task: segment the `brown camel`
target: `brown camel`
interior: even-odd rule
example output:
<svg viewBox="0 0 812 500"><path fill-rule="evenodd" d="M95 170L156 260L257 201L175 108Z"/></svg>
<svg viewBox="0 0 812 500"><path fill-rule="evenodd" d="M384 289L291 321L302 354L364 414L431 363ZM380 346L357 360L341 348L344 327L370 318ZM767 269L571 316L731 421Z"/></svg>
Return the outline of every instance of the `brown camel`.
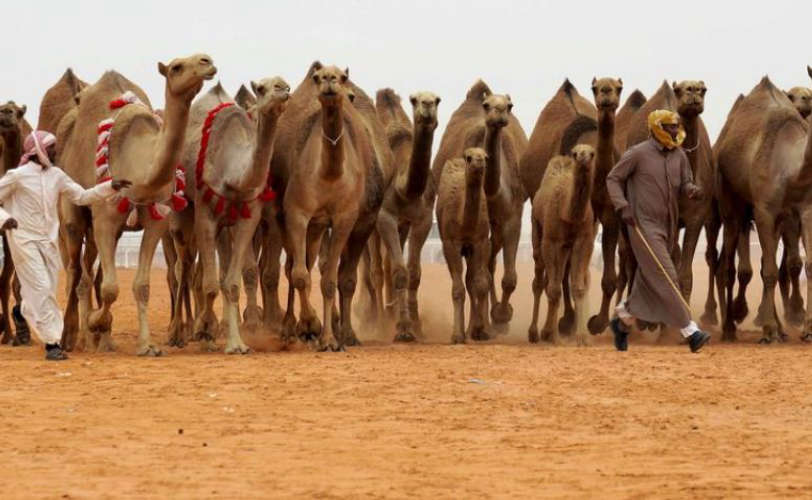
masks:
<svg viewBox="0 0 812 500"><path fill-rule="evenodd" d="M50 88L46 92L41 101L37 129L56 133L59 123L66 114L77 105L77 97L82 90L87 87L87 83L78 78L69 67L58 81Z"/></svg>
<svg viewBox="0 0 812 500"><path fill-rule="evenodd" d="M603 273L601 284L603 293L600 312L589 319L588 328L593 335L602 332L608 324L610 303L618 284L618 276L615 260L619 231L619 222L606 192L605 179L618 157L615 148L616 111L619 105L623 86L622 79L604 78L593 78L592 91L595 104L582 97L568 79L564 82L550 102L542 109L530 139L530 144L521 161L521 172L525 190L533 194L537 192L548 163L556 155L568 156L575 144L589 144L596 150L594 188L592 192L592 210L602 227L602 241ZM559 323L559 329L563 332L571 332L575 318L568 289L570 280L565 278L562 283L564 290L564 314Z"/></svg>
<svg viewBox="0 0 812 500"><path fill-rule="evenodd" d="M488 213L491 226L491 256L489 260L491 317L495 326L505 328L512 317L513 310L509 300L517 285L516 260L521 227L521 216L526 196L519 175L519 159L527 147L527 138L518 121L511 111L513 106L509 95L495 95L482 80L477 80L468 91L465 99L452 115L443 135L439 149L432 166L432 177L435 184L439 183L443 167L449 160L460 157L468 147L482 147L488 155L488 166L484 182L484 188L488 203ZM497 254L503 250L504 267L501 302L497 297L494 276ZM427 191L428 199L433 200L436 192L430 183Z"/></svg>
<svg viewBox="0 0 812 500"><path fill-rule="evenodd" d="M433 138L437 125L437 108L441 99L431 92L419 92L410 96L414 119L413 126L400 103L400 98L391 88L378 91L376 98L376 109L379 118L384 127L394 157L395 177L386 192L377 223L377 230L386 251L384 268L391 270L385 278L393 292L397 321L395 341L408 342L416 340L415 333L419 320L417 309L417 291L421 276L420 253L430 230L432 206L424 196L429 177ZM373 256L371 260L374 290L377 297L383 297L383 279L374 279L375 275L382 276L380 248L370 247ZM409 244L408 268L404 260L403 246L408 238ZM377 314L382 314L381 301L376 299Z"/></svg>
<svg viewBox="0 0 812 500"><path fill-rule="evenodd" d="M86 349L114 350L111 338L112 315L110 310L118 295L118 284L115 265L115 250L118 239L128 220L132 229L143 229L138 268L133 284L133 290L138 307L139 329L137 351L139 355L160 355L161 351L152 341L147 320L147 304L149 293L149 272L156 247L168 227L168 220L154 204L169 200L176 188L176 173L192 100L202 87L204 81L212 78L217 71L208 55L196 55L171 61L168 65L158 64L159 73L166 78L164 125L159 124L143 91L119 74L109 71L95 84L82 91L73 126L66 133L61 160L65 171L85 187L96 183L97 172L94 166L99 123L104 119L115 118L110 132L108 152L110 176L131 180L133 186L125 193L127 201L92 205L92 229L87 223L86 213L73 210L62 203L60 207L66 251L69 261L69 297L63 342L71 349L76 341L77 323L83 334ZM84 317L89 306L86 290L90 282L89 265L95 257L97 247L100 256L102 276L102 307ZM111 102L119 99L128 90L142 102L111 110ZM84 262L80 253L87 238ZM77 301L81 310L76 311Z"/></svg>
<svg viewBox="0 0 812 500"><path fill-rule="evenodd" d="M615 143L616 151L621 152L626 150L626 143L628 132L633 120L634 116L637 112L648 100L640 90L636 89L627 97L624 103L617 111L615 121Z"/></svg>
<svg viewBox="0 0 812 500"><path fill-rule="evenodd" d="M562 283L569 278L573 297L575 316L575 337L577 344L583 346L588 344L586 317L586 294L588 290L590 261L594 243L596 226L591 204L594 176L596 151L591 145L579 144L572 148L570 156L557 156L551 159L538 190L533 198L532 221L532 237L535 264L534 293L534 304L528 341L535 343L539 341L538 320L541 291L545 288L548 298L547 317L540 338L560 344L560 337L556 322L562 291ZM569 268L569 276L564 275Z"/></svg>
<svg viewBox="0 0 812 500"><path fill-rule="evenodd" d="M371 136L358 110L350 103L347 95L348 73L333 66L321 67L311 67L311 82L300 85L291 97L289 116L293 113L289 122L280 124L280 133L277 151L284 152L278 159L289 173L283 201L286 246L292 259L291 286L299 292L301 310L297 329L301 339L322 350L337 350L343 347L334 334L333 313L339 260L359 217L367 176L374 167L375 153ZM321 237L329 223L330 231L327 260L321 280L324 326L322 332L309 300L310 272L321 243ZM296 143L290 144L290 139L298 139Z"/></svg>
<svg viewBox="0 0 812 500"><path fill-rule="evenodd" d="M701 199L690 199L686 196L680 197L679 208L680 224L685 230L681 247L674 250L678 260L679 284L684 297L689 301L692 288L692 264L697 242L704 226L707 242L706 261L710 269L710 276L714 275L718 260L716 242L720 227L720 222L713 193L715 170L710 140L700 115L704 110L704 100L707 88L704 82L687 80L669 85L666 81L636 114L630 127L627 139L627 149L647 139L649 135L647 120L649 113L658 109L667 109L679 113L681 120L686 132L686 137L682 145L690 162L695 182L702 188L705 194ZM701 320L711 324L715 322L715 305L712 278L708 290L705 312Z"/></svg>
<svg viewBox="0 0 812 500"><path fill-rule="evenodd" d="M778 273L776 254L780 225L790 211L797 210L800 215L805 247L812 248L812 202L808 195L812 181L812 127L802 118L784 92L777 89L765 76L757 86L734 106L714 148L719 170L717 193L721 215L724 222L724 244L717 277L720 303L723 313L723 340L736 340L733 293L735 251L741 240L740 234L753 215L763 254L761 274L766 290L763 300L763 336L760 342L767 343L786 338L775 310L774 296ZM812 341L812 311L807 310L802 340ZM807 265L808 288L812 287L812 266ZM808 68L808 73L812 78L812 68Z"/></svg>
<svg viewBox="0 0 812 500"><path fill-rule="evenodd" d="M488 155L481 147L466 148L461 159L448 160L443 167L437 191L436 214L445 257L452 281L452 297L454 316L452 343L465 343L467 337L476 340L487 340L487 300L491 277L487 266L490 255L488 205L484 187L487 170L492 165L488 160ZM469 326L465 328L464 308L466 288L470 299ZM465 281L463 281L463 258L466 264Z"/></svg>
<svg viewBox="0 0 812 500"><path fill-rule="evenodd" d="M194 213L177 215L193 218L194 236L172 231L177 253L176 276L181 287L190 283L190 271L185 242L193 239L200 255L203 302L194 330L213 349L214 333L205 322L214 316L213 305L218 289L222 286L227 334L226 353L247 353L248 348L241 339L238 320L239 280L245 259L253 259L246 254L252 244L265 201L271 201L268 196L263 197L266 187L278 120L284 110L290 88L282 78L274 77L250 83L258 99L250 114L241 107L232 105L234 101L218 85L194 103L191 109L183 157L187 181L187 196L194 201ZM171 330L172 338L176 344L183 344L181 307L177 307ZM215 251L219 237L227 229L229 233L225 239L225 252L220 252L222 283L218 279ZM176 292L175 303L180 305L184 295L180 289ZM206 150L201 153L203 134L206 138Z"/></svg>

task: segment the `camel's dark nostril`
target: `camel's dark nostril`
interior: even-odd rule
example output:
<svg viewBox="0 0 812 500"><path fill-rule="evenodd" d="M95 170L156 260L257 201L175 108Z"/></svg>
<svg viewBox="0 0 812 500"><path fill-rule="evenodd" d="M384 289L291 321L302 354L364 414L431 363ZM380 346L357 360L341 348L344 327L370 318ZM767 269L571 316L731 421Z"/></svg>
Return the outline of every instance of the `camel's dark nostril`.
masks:
<svg viewBox="0 0 812 500"><path fill-rule="evenodd" d="M201 58L201 64L211 64L211 60L208 58Z"/></svg>

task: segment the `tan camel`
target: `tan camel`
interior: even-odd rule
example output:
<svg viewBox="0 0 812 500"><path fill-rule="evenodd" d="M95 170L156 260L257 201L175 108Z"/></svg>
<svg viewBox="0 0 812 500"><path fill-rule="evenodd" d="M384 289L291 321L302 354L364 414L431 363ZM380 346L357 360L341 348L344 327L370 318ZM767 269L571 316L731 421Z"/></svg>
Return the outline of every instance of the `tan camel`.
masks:
<svg viewBox="0 0 812 500"><path fill-rule="evenodd" d="M565 81L551 100L542 110L531 135L530 144L522 159L520 166L525 190L532 195L537 192L548 163L556 155L568 156L575 144L588 144L596 149L594 188L592 192L593 213L602 226L602 239L603 274L601 284L603 294L599 313L588 320L588 328L593 335L603 331L608 324L610 303L618 284L618 276L615 259L619 232L619 222L606 192L605 179L618 157L615 148L616 111L619 105L623 86L622 79L606 78L594 78L591 85L595 105L580 95L569 80ZM563 283L564 313L559 323L559 330L568 334L573 328L575 317L568 288L571 280L564 278Z"/></svg>
<svg viewBox="0 0 812 500"><path fill-rule="evenodd" d="M0 177L12 169L17 167L23 154L23 142L26 136L32 131L24 117L27 108L25 105L19 106L13 101L0 105L0 169ZM3 232L3 265L0 274L0 303L2 307L2 322L0 326L3 332L0 343L5 344L13 342L17 344L18 340L13 331L11 325L12 318L9 301L12 291L16 291L12 285L12 279L14 275L14 267L5 234ZM22 325L18 323L17 327L18 331ZM18 304L21 298L17 296Z"/></svg>
<svg viewBox="0 0 812 500"><path fill-rule="evenodd" d="M569 278L574 303L576 343L582 346L588 344L586 313L586 297L589 281L589 266L594 243L596 226L591 203L594 177L596 150L590 145L579 144L572 148L570 156L557 156L550 160L540 186L533 199L532 220L532 237L535 263L534 294L534 304L528 341L535 343L539 341L538 320L541 291L545 288L548 298L547 317L540 338L560 344L560 337L556 322L562 291L562 283ZM567 269L571 270L568 277L564 274Z"/></svg>
<svg viewBox="0 0 812 500"><path fill-rule="evenodd" d="M647 139L649 135L647 120L649 113L657 109L667 109L678 112L686 132L686 137L682 145L689 159L695 181L703 190L705 194L701 199L692 200L682 195L679 204L680 225L685 228L681 247L674 250L678 258L678 271L681 290L685 298L689 300L692 288L692 265L697 243L704 226L707 242L706 259L711 275L715 274L718 257L716 249L716 243L720 227L720 223L713 194L715 170L710 140L700 115L704 110L704 101L707 88L704 82L687 80L669 85L666 81L636 114L630 127L627 139L627 149ZM713 282L710 283L703 322L714 323L716 305L713 299Z"/></svg>
<svg viewBox="0 0 812 500"><path fill-rule="evenodd" d="M477 80L468 91L465 100L452 115L443 135L439 149L432 166L432 175L435 185L439 182L443 167L449 160L460 157L467 147L482 147L488 155L488 169L486 173L484 188L488 203L488 211L491 228L491 256L489 260L491 317L495 326L505 328L514 313L509 300L517 285L516 260L521 227L521 216L526 196L519 175L519 159L527 147L527 138L518 121L511 112L513 105L508 95L495 95L483 80ZM497 254L503 250L504 267L501 302L497 297L494 276ZM431 186L426 191L430 200L434 200L435 190Z"/></svg>
<svg viewBox="0 0 812 500"><path fill-rule="evenodd" d="M781 221L790 210L797 210L800 215L805 246L812 249L812 202L808 195L812 181L812 127L802 118L785 94L776 88L765 76L760 83L733 108L714 149L719 171L717 193L721 215L724 222L724 245L717 276L723 319L723 340L736 340L733 296L734 260L741 233L751 214L755 222L763 254L761 275L765 285L762 342L767 343L785 338L775 310L774 296L778 273L776 258L778 231ZM812 310L807 310L802 340L812 341ZM808 288L812 288L812 266L806 265ZM812 68L808 67L808 73L812 78Z"/></svg>
<svg viewBox="0 0 812 500"><path fill-rule="evenodd" d="M418 92L410 96L415 124L410 122L400 103L400 97L391 89L384 89L377 92L376 105L378 117L385 128L387 137L394 156L395 178L386 191L377 223L377 230L386 251L384 268L389 270L386 280L393 291L397 321L395 341L408 342L416 340L415 334L419 319L417 309L417 292L421 275L420 252L431 228L431 218L432 206L424 196L429 177L433 138L437 125L437 108L441 99L431 92ZM378 269L381 261L380 249L372 249L372 275L382 274L382 270ZM383 279L373 279L374 291L379 298L383 295ZM403 246L408 238L409 244L408 268L403 255ZM377 314L382 314L381 301L376 299Z"/></svg>
<svg viewBox="0 0 812 500"><path fill-rule="evenodd" d="M78 78L69 67L58 81L50 88L46 92L41 101L37 129L56 133L59 123L66 114L77 105L77 97L82 90L87 87L87 83Z"/></svg>
<svg viewBox="0 0 812 500"><path fill-rule="evenodd" d="M201 261L203 302L202 310L196 319L195 333L202 334L209 348L213 347L214 333L205 323L213 315L213 306L218 290L222 286L227 336L226 353L248 353L248 348L241 339L239 328L239 282L245 258L254 258L246 253L252 244L264 203L271 200L266 189L277 124L286 104L290 88L282 78L274 77L251 83L258 100L250 113L234 103L219 85L195 102L191 109L183 157L188 183L187 194L194 202L194 238ZM179 283L189 284L190 276L184 243L190 239L188 235L176 237L173 232L178 256L176 276ZM229 233L225 241L227 257L221 251L222 285L218 277L215 252L220 234L227 229ZM171 334L176 343L182 344L182 317L178 313L173 320ZM174 302L179 305L184 297L179 289ZM207 148L201 152L203 142Z"/></svg>
<svg viewBox="0 0 812 500"><path fill-rule="evenodd" d="M347 94L348 72L332 66L317 68L313 70L309 89L299 89L292 95L290 112L297 112L280 132L279 150L291 134L301 138L294 151L286 149L284 157L289 173L283 203L286 239L292 261L290 280L292 287L299 292L301 307L298 331L303 340L323 350L340 350L344 343L339 343L334 332L333 311L338 275L339 258L358 219L368 173L372 168L375 155L371 137L360 114L350 102ZM319 248L326 224L330 224L330 237L327 260L321 280L324 326L322 332L309 300L310 272Z"/></svg>
<svg viewBox="0 0 812 500"><path fill-rule="evenodd" d="M451 343L465 343L467 337L476 340L486 340L490 337L487 332L487 301L491 278L487 267L490 256L489 224L487 198L484 190L485 178L490 167L486 151L478 147L466 148L463 157L447 161L442 170L437 191L436 214L445 257L452 281L452 300L454 311L454 318ZM466 331L464 309L466 288L470 299L469 325ZM465 278L463 282L463 258L466 265Z"/></svg>
<svg viewBox="0 0 812 500"><path fill-rule="evenodd" d="M65 171L83 185L88 186L96 182L95 162L98 127L102 119L115 118L110 134L108 152L110 175L133 182L126 195L133 212L125 209L124 199L117 204L103 203L92 206L92 227L88 227L86 214L65 208L65 202L60 206L69 263L69 295L83 291L91 281L87 262L81 262L82 244L86 234L92 229L93 247L89 236L85 254L94 258L98 247L102 270L101 308L90 313L84 325L82 306L90 307L86 296L69 297L63 341L70 348L76 341L77 322L85 337L85 349L114 350L110 334L112 321L111 307L119 295L115 264L115 252L117 241L128 219L136 224L131 228L144 230L133 289L138 308L139 328L137 351L139 355L161 355L161 350L152 342L147 319L147 304L149 293L149 272L156 247L168 227L168 221L153 204L168 201L176 188L176 173L192 100L202 87L204 81L212 78L217 71L208 55L196 55L171 61L168 65L158 64L159 73L166 78L166 109L162 127L158 122L143 91L116 72L108 72L95 84L82 91L74 125L65 142L62 161ZM144 104L125 106L112 111L110 104L128 91L132 92ZM80 308L78 315L75 309L77 298Z"/></svg>
<svg viewBox="0 0 812 500"><path fill-rule="evenodd" d="M648 100L640 90L635 89L627 98L622 106L618 110L616 114L615 125L615 143L616 151L621 152L626 150L626 143L628 132L633 120L634 116L637 112Z"/></svg>
<svg viewBox="0 0 812 500"><path fill-rule="evenodd" d="M812 116L812 89L798 86L786 91L786 95L804 119L808 119L811 114Z"/></svg>

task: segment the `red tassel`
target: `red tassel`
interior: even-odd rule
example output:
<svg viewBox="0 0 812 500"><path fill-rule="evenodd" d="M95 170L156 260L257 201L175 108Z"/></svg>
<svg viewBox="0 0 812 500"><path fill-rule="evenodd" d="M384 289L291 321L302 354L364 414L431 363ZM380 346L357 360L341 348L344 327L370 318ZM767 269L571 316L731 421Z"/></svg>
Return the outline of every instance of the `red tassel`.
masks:
<svg viewBox="0 0 812 500"><path fill-rule="evenodd" d="M158 221L162 220L164 218L158 210L156 205L157 204L154 203L150 204L148 208L150 216L153 220Z"/></svg>
<svg viewBox="0 0 812 500"><path fill-rule="evenodd" d="M124 100L125 99L116 99L112 101L111 101L108 107L112 110L118 109L125 106L129 104L129 102Z"/></svg>
<svg viewBox="0 0 812 500"><path fill-rule="evenodd" d="M183 210L188 206L188 202L186 198L177 193L174 193L171 198L172 206L174 211L179 212Z"/></svg>
<svg viewBox="0 0 812 500"><path fill-rule="evenodd" d="M100 156L100 157L96 159L95 166L98 167L105 164L108 160L106 156Z"/></svg>
<svg viewBox="0 0 812 500"><path fill-rule="evenodd" d="M175 191L185 191L186 186L184 181L180 178L176 178L176 187Z"/></svg>
<svg viewBox="0 0 812 500"><path fill-rule="evenodd" d="M112 129L114 124L112 123L107 123L103 125L100 125L97 129L97 135L98 135L104 132Z"/></svg>
<svg viewBox="0 0 812 500"><path fill-rule="evenodd" d="M266 189L264 190L260 196L260 200L263 202L269 202L275 199L276 198L276 194L271 187L266 187Z"/></svg>
<svg viewBox="0 0 812 500"><path fill-rule="evenodd" d="M241 208L240 212L240 216L244 219L250 219L251 217L251 210L249 205L247 202L243 202Z"/></svg>
<svg viewBox="0 0 812 500"><path fill-rule="evenodd" d="M131 207L130 206L130 201L129 199L125 197L120 200L117 207L118 212L122 214L125 214L129 212Z"/></svg>
<svg viewBox="0 0 812 500"><path fill-rule="evenodd" d="M239 215L239 211L235 203L231 203L229 207L229 210L228 217L231 222L234 222L238 219Z"/></svg>
<svg viewBox="0 0 812 500"><path fill-rule="evenodd" d="M215 193L214 192L211 188L207 188L204 194L203 198L203 202L205 203L209 203L212 199L213 198Z"/></svg>
<svg viewBox="0 0 812 500"><path fill-rule="evenodd" d="M216 215L220 215L224 211L225 205L225 198L221 196L220 196L216 205L214 212Z"/></svg>

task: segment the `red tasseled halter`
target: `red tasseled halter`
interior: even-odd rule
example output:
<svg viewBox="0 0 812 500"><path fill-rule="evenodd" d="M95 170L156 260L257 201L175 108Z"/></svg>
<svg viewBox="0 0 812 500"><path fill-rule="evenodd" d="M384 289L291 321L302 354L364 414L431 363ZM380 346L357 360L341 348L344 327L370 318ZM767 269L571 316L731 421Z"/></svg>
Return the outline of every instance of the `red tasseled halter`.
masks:
<svg viewBox="0 0 812 500"><path fill-rule="evenodd" d="M109 118L101 121L97 127L98 138L97 142L96 159L97 185L111 180L109 165L109 140L114 124L114 118ZM185 197L185 177L182 165L177 165L176 172L175 189L169 200L173 210L178 211L185 209L188 203ZM127 91L121 97L110 102L108 107L112 110L118 110L130 104L142 102L131 91ZM159 203L150 203L148 208L152 220L162 220L168 210L167 206L159 207ZM117 206L117 211L122 214L127 214L135 208L133 202L127 198L121 198Z"/></svg>
<svg viewBox="0 0 812 500"><path fill-rule="evenodd" d="M205 162L210 139L212 125L218 113L224 109L236 105L232 102L225 102L217 105L209 111L204 122L201 135L201 141L195 171L197 188L204 193L202 199L204 203L210 203L216 195L217 201L213 211L218 216L224 212L226 201L225 197L206 184L203 178ZM240 217L250 220L251 210L248 200L243 202L230 202L227 216L232 223ZM265 188L256 199L264 203L274 200L276 196L271 184L272 179L269 173Z"/></svg>

